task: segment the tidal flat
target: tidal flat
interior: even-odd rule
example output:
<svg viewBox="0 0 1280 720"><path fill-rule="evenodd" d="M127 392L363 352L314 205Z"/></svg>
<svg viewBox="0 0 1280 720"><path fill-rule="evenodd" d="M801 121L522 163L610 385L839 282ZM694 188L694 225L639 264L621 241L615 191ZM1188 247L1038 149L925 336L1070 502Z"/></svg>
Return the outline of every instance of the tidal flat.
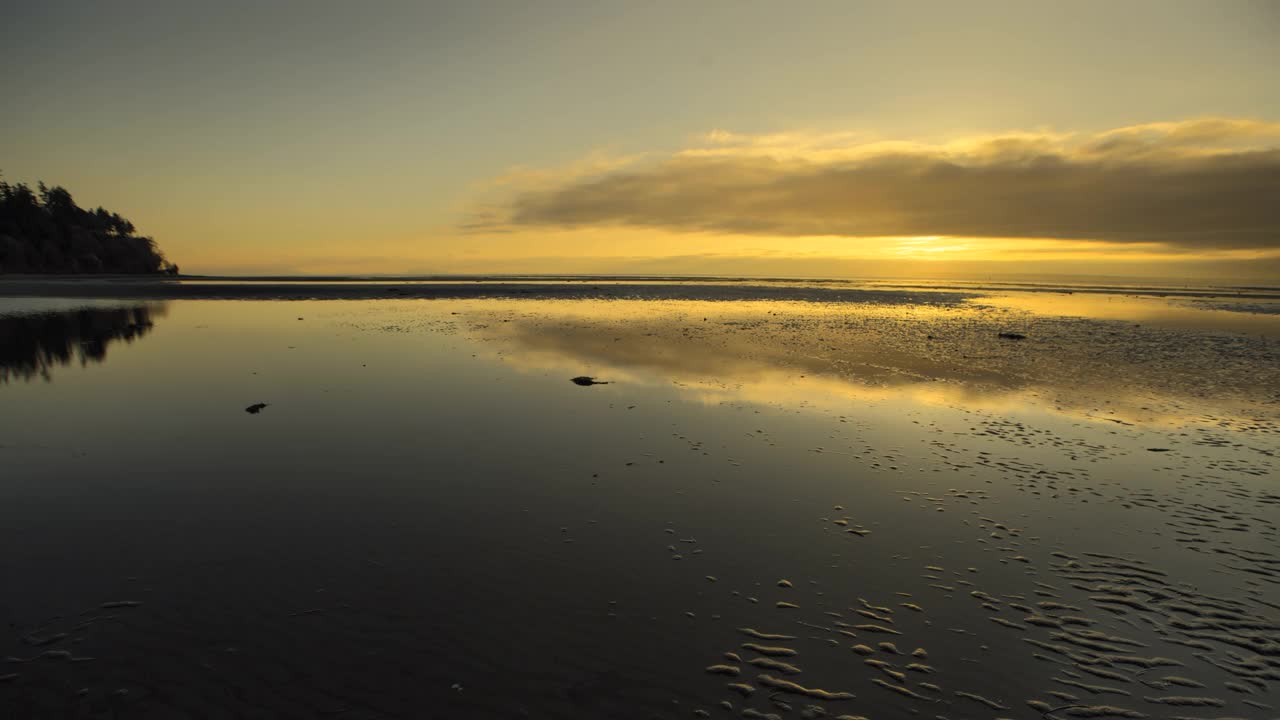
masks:
<svg viewBox="0 0 1280 720"><path fill-rule="evenodd" d="M595 278L452 282L89 282L22 280L0 282L0 682L0 718L870 718L1280 718L1280 292L1262 288L773 282Z"/></svg>

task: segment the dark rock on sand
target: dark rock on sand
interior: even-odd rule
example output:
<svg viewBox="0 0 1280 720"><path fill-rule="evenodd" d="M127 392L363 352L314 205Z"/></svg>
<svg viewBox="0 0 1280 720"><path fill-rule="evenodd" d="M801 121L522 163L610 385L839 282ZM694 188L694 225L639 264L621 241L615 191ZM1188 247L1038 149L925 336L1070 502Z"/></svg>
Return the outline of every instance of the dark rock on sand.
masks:
<svg viewBox="0 0 1280 720"><path fill-rule="evenodd" d="M579 376L571 379L571 382L580 386L588 386L600 384L610 384L606 381L599 381L589 376Z"/></svg>
<svg viewBox="0 0 1280 720"><path fill-rule="evenodd" d="M1026 339L1026 335L1020 333L1010 332L1001 332L997 334L1000 339L1017 340L1021 340Z"/></svg>
<svg viewBox="0 0 1280 720"><path fill-rule="evenodd" d="M258 414L263 409L269 405L265 403L255 403L245 408L245 411L250 414Z"/></svg>

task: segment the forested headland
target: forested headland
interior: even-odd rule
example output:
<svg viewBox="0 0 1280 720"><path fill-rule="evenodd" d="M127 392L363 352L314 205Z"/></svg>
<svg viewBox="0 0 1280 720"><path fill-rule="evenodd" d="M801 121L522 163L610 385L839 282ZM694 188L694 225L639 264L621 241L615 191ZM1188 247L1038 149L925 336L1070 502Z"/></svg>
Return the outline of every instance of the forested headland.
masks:
<svg viewBox="0 0 1280 720"><path fill-rule="evenodd" d="M178 267L166 259L151 237L139 235L133 223L118 214L99 207L92 210L79 207L67 190L59 186L48 187L42 181L35 190L25 184L0 181L0 274L28 273L45 274L178 274Z"/></svg>

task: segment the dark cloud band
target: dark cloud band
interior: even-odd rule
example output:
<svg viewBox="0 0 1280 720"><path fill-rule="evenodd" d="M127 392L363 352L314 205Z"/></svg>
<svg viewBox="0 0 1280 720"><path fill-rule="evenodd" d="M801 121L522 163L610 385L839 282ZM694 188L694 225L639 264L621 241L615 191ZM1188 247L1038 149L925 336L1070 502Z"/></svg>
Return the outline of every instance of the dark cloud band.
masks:
<svg viewBox="0 0 1280 720"><path fill-rule="evenodd" d="M487 229L623 226L781 236L829 235L855 237L946 235L972 237L1089 239L1117 243L1162 243L1181 250L1280 249L1280 149L1234 149L1188 148L1184 128L1150 138L1126 136L1053 147L1021 139L992 140L963 151L942 148L867 154L851 159L807 159L800 153L777 157L757 152L676 155L651 166L622 168L596 177L569 179L556 186L515 193L483 227Z"/></svg>

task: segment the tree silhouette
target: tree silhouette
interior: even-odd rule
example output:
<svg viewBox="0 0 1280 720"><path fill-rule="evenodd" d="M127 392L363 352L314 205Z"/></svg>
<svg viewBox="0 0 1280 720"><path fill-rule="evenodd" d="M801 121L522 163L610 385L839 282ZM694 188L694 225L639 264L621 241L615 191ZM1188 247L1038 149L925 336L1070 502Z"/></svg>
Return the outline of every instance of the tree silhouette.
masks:
<svg viewBox="0 0 1280 720"><path fill-rule="evenodd" d="M0 385L15 380L52 379L52 370L61 365L100 363L105 360L108 346L116 341L130 342L145 335L153 328L153 318L165 314L165 305L151 304L116 308L93 308L15 316L0 315Z"/></svg>
<svg viewBox="0 0 1280 720"><path fill-rule="evenodd" d="M178 274L178 267L164 258L151 237L137 235L133 223L117 214L99 207L93 210L80 208L65 188L38 183L36 192L24 183L11 184L0 180L0 273L71 273Z"/></svg>

